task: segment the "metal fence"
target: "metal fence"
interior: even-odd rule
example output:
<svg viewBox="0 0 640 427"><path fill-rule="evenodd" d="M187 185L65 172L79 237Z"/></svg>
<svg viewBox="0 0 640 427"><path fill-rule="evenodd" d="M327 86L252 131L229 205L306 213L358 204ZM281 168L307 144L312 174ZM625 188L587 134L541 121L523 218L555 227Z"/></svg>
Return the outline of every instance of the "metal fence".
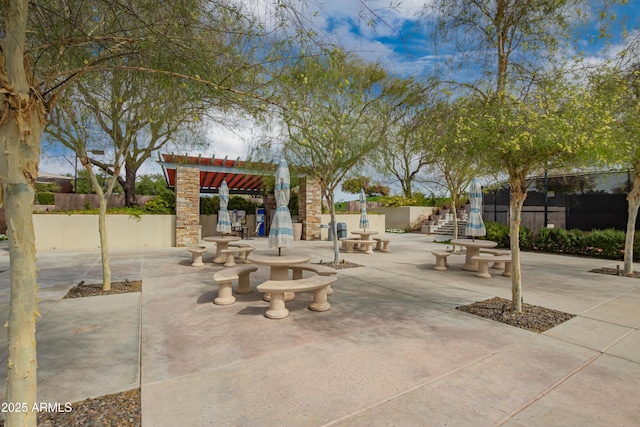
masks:
<svg viewBox="0 0 640 427"><path fill-rule="evenodd" d="M560 228L585 230L613 228L625 231L628 215L628 206L625 194L564 194L552 193L550 197L545 197L545 192L529 191L522 210L522 220L521 225L535 231L547 225ZM484 221L490 221L508 225L510 216L510 189L503 188L496 190L485 192L483 202L483 217ZM640 224L640 218L636 223L636 229Z"/></svg>

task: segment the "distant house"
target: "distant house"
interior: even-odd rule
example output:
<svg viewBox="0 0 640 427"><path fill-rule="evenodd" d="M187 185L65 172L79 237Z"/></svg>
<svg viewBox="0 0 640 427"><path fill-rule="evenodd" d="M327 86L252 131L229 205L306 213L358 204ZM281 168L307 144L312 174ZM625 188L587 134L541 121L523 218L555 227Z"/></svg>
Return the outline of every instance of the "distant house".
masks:
<svg viewBox="0 0 640 427"><path fill-rule="evenodd" d="M73 177L66 176L49 173L40 171L37 178L37 182L42 183L54 182L60 186L60 193L73 193Z"/></svg>

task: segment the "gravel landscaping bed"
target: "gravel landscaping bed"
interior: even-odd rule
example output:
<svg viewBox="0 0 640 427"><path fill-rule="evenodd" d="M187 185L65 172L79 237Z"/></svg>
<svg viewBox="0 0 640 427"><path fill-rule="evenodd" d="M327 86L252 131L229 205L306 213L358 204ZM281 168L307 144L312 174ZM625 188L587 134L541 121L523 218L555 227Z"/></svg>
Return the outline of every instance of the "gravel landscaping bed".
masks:
<svg viewBox="0 0 640 427"><path fill-rule="evenodd" d="M576 316L575 315L543 307L523 303L521 313L511 311L511 301L501 298L495 297L490 299L473 303L468 305L456 307L456 309L465 312L527 330L540 333L552 328Z"/></svg>
<svg viewBox="0 0 640 427"><path fill-rule="evenodd" d="M127 293L132 292L141 292L142 286L142 282L139 280L131 280L126 279L123 281L111 283L111 290L107 291L102 291L102 283L97 283L89 284L82 282L70 289L70 291L65 295L64 299L71 298L76 298L106 295Z"/></svg>
<svg viewBox="0 0 640 427"><path fill-rule="evenodd" d="M624 270L620 270L612 268L602 267L604 268L598 268L590 270L589 272L608 275L640 279L640 273L635 271L629 274L624 274Z"/></svg>
<svg viewBox="0 0 640 427"><path fill-rule="evenodd" d="M38 415L38 426L45 427L59 427L80 426L103 427L132 427L141 425L141 401L140 388L124 392L108 395L73 403L71 411L66 413L42 413Z"/></svg>
<svg viewBox="0 0 640 427"><path fill-rule="evenodd" d="M351 268L362 267L362 265L350 262L344 260L340 260L338 264L336 264L333 262L322 262L322 260L319 264L335 268L336 269L344 269Z"/></svg>

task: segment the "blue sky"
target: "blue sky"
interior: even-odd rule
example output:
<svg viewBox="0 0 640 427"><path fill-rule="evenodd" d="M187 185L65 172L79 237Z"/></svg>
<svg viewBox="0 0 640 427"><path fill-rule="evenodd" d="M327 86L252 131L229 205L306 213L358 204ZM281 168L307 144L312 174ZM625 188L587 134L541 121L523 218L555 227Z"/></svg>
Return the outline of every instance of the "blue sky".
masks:
<svg viewBox="0 0 640 427"><path fill-rule="evenodd" d="M418 1L412 0L403 2L393 9L387 8L388 0L375 0L368 3L375 8L380 16L374 29L368 26L366 21L358 18L357 11L352 8L344 7L345 0L327 0L319 10L319 15L316 19L317 26L327 32L333 40L338 40L346 49L357 53L365 58L382 62L391 70L403 75L417 76L427 74L434 65L441 63L449 55L456 55L454 51L441 50L437 53L431 40L427 22L419 14L428 0ZM588 60L595 61L608 54L603 51L609 43L613 52L624 43L621 29L624 24L629 31L640 28L640 0L630 0L628 4L615 6L612 10L616 15L616 21L608 21L611 31L611 38L604 40L598 40L599 25L594 20L591 24L581 27L576 35L580 38L576 49L583 50ZM354 0L346 3L357 3Z"/></svg>
<svg viewBox="0 0 640 427"><path fill-rule="evenodd" d="M418 77L428 75L433 68L444 61L448 55L455 55L454 51L441 51L437 55L423 19L419 15L427 0L405 0L392 9L388 8L389 0L369 0L366 4L380 16L374 28L368 24L371 14L362 14L358 0L326 0L321 2L309 3L309 18L319 33L325 34L328 39L337 42L347 50L355 53L365 59L380 62L391 72L404 76ZM627 5L614 8L618 19L610 24L613 31L611 38L606 40L597 40L598 28L595 23L581 29L579 33L579 43L574 49L584 51L584 62L596 64L616 54L624 45L621 29L621 23L631 32L640 30L640 0L631 0ZM251 122L245 121L246 126L236 126L235 132L213 125L209 134L211 142L209 150L191 154L234 158L245 157L249 141L255 131ZM44 153L40 170L57 173L73 172L68 162ZM141 173L162 173L154 157L141 168ZM349 200L357 197L340 193L336 196L336 200Z"/></svg>

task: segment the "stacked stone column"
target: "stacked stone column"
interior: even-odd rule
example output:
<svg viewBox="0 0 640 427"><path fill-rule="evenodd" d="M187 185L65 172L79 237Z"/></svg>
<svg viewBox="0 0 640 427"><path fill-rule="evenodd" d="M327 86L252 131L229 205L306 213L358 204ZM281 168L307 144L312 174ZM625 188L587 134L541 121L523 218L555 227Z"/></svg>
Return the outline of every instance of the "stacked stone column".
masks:
<svg viewBox="0 0 640 427"><path fill-rule="evenodd" d="M186 247L193 246L198 244L199 220L200 185L200 170L197 168L185 167L177 167L176 172L175 190L176 198L176 247Z"/></svg>
<svg viewBox="0 0 640 427"><path fill-rule="evenodd" d="M319 240L321 237L321 187L319 183L305 177L301 177L299 187L299 216L303 225L302 240Z"/></svg>
<svg viewBox="0 0 640 427"><path fill-rule="evenodd" d="M187 247L199 244L199 231L200 173L199 168L193 167L176 167L176 174L175 188L176 198L176 247ZM300 181L299 204L299 216L303 225L302 240L319 240L321 236L321 188L319 183L303 177ZM268 236L269 225L271 221L271 212L276 207L274 195L268 195L266 199L265 208L267 220L265 230Z"/></svg>

